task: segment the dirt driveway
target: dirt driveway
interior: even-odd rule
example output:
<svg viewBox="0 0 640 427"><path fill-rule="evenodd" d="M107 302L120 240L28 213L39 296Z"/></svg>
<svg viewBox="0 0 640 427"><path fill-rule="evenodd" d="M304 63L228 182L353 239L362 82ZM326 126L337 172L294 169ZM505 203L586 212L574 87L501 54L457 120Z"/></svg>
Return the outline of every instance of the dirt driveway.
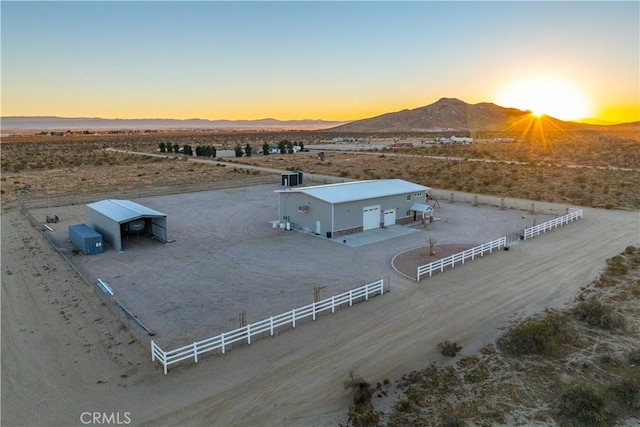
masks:
<svg viewBox="0 0 640 427"><path fill-rule="evenodd" d="M268 425L315 426L344 424L351 396L341 385L351 370L373 383L395 377L441 359L435 345L447 338L462 343L465 355L492 341L511 319L569 302L580 286L597 276L606 258L616 254L627 245L639 245L639 218L637 212L585 209L584 219L498 253L420 282L394 287L389 294L270 338L234 350L226 355L207 358L195 365L171 370L166 377L149 360L149 354L123 331L85 284L81 282L16 210L2 213L2 425L82 425L81 418L85 412L116 414L131 420L131 425Z"/></svg>

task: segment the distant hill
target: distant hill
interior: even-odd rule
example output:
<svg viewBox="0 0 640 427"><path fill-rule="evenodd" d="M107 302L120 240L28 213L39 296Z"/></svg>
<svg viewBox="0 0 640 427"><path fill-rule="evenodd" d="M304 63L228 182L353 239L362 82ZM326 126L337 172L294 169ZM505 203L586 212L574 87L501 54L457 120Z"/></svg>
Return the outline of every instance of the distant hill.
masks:
<svg viewBox="0 0 640 427"><path fill-rule="evenodd" d="M396 132L462 132L466 133L483 132L522 132L530 128L532 123L530 111L524 111L512 108L505 108L492 103L469 104L456 98L442 98L435 103L414 109L390 113L337 126L328 130L334 132ZM552 124L555 129L570 130L583 130L607 128L622 126L633 126L633 124L602 126L591 124L567 122L547 116L541 118L546 123Z"/></svg>
<svg viewBox="0 0 640 427"><path fill-rule="evenodd" d="M180 120L176 119L115 119L93 118L70 118L50 116L8 116L0 118L1 127L3 132L13 131L36 130L139 130L143 129L156 130L218 129L324 129L345 123L345 122L306 119L304 120L279 120L271 118L256 120L217 120L195 119Z"/></svg>

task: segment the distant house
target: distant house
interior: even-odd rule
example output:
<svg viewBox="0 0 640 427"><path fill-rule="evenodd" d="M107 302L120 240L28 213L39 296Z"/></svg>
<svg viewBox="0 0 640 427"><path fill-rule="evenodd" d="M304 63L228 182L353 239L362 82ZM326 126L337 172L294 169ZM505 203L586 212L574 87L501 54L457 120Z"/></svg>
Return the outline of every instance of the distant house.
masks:
<svg viewBox="0 0 640 427"><path fill-rule="evenodd" d="M334 137L331 141L335 143L342 142L355 142L355 138L353 137Z"/></svg>
<svg viewBox="0 0 640 427"><path fill-rule="evenodd" d="M431 188L399 179L385 179L381 180L359 181L316 186L290 188L277 191L279 198L279 223L288 223L290 227L329 237L333 237L399 224L411 222L431 208L426 202L426 196Z"/></svg>
<svg viewBox="0 0 640 427"><path fill-rule="evenodd" d="M473 142L473 138L467 137L460 137L452 136L450 139L451 142L456 143L471 143Z"/></svg>

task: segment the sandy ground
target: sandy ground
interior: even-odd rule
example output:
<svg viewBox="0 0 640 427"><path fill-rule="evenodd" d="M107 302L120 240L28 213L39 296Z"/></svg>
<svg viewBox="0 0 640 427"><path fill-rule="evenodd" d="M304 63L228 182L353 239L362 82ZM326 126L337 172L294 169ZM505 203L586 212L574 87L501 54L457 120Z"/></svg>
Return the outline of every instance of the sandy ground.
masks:
<svg viewBox="0 0 640 427"><path fill-rule="evenodd" d="M467 354L494 340L510 320L571 301L579 288L597 276L607 258L616 255L628 245L640 244L640 218L637 212L585 209L584 219L503 251L416 284L409 281L386 295L284 333L235 349L223 356L208 357L195 365L170 370L166 377L150 360L150 355L119 324L86 284L80 281L16 209L2 212L2 426L83 425L88 412L98 412L130 425L243 425L315 426L344 424L351 399L342 384L352 370L372 383L393 378L441 359L435 344L449 338L461 344Z"/></svg>

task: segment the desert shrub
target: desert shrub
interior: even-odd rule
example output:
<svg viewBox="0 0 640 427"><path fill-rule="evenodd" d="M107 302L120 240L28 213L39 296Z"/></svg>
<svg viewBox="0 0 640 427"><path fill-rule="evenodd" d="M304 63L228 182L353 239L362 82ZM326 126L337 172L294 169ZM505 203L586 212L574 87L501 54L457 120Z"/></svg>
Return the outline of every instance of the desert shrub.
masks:
<svg viewBox="0 0 640 427"><path fill-rule="evenodd" d="M574 425L587 426L607 426L613 424L615 416L605 395L601 392L586 385L580 384L573 384L565 389L561 394L558 409L559 416Z"/></svg>
<svg viewBox="0 0 640 427"><path fill-rule="evenodd" d="M628 354L627 353L627 358L630 364L635 365L636 365L640 364L640 347L630 350Z"/></svg>
<svg viewBox="0 0 640 427"><path fill-rule="evenodd" d="M624 253L628 255L633 255L636 251L636 247L632 246L627 246L625 249Z"/></svg>
<svg viewBox="0 0 640 427"><path fill-rule="evenodd" d="M498 339L498 347L508 353L519 356L532 354L543 355L550 355L555 354L559 351L563 344L571 342L573 328L568 317L559 313L548 313L544 318L534 318L528 319L511 328L508 332Z"/></svg>
<svg viewBox="0 0 640 427"><path fill-rule="evenodd" d="M461 419L456 416L453 416L449 417L449 416L442 419L441 424L442 427L465 427L467 424Z"/></svg>
<svg viewBox="0 0 640 427"><path fill-rule="evenodd" d="M345 389L349 389L353 390L353 400L354 404L350 406L348 418L350 424L356 427L374 426L378 425L380 418L380 414L375 411L371 402L373 394L373 390L371 389L371 385L359 376L350 373L348 378L344 384Z"/></svg>
<svg viewBox="0 0 640 427"><path fill-rule="evenodd" d="M454 357L455 357L462 348L462 347L455 342L450 342L449 340L445 340L445 341L438 344L438 348L443 356Z"/></svg>
<svg viewBox="0 0 640 427"><path fill-rule="evenodd" d="M632 409L640 409L640 374L634 370L634 374L623 377L620 381L611 387L611 391L622 405Z"/></svg>
<svg viewBox="0 0 640 427"><path fill-rule="evenodd" d="M618 276L627 274L628 270L628 266L626 265L624 257L620 255L618 255L606 260L607 266L606 272L611 275Z"/></svg>
<svg viewBox="0 0 640 427"><path fill-rule="evenodd" d="M572 311L578 320L586 322L590 326L610 330L620 328L624 328L624 319L614 311L613 307L602 303L594 298L590 298L589 300L580 302Z"/></svg>

